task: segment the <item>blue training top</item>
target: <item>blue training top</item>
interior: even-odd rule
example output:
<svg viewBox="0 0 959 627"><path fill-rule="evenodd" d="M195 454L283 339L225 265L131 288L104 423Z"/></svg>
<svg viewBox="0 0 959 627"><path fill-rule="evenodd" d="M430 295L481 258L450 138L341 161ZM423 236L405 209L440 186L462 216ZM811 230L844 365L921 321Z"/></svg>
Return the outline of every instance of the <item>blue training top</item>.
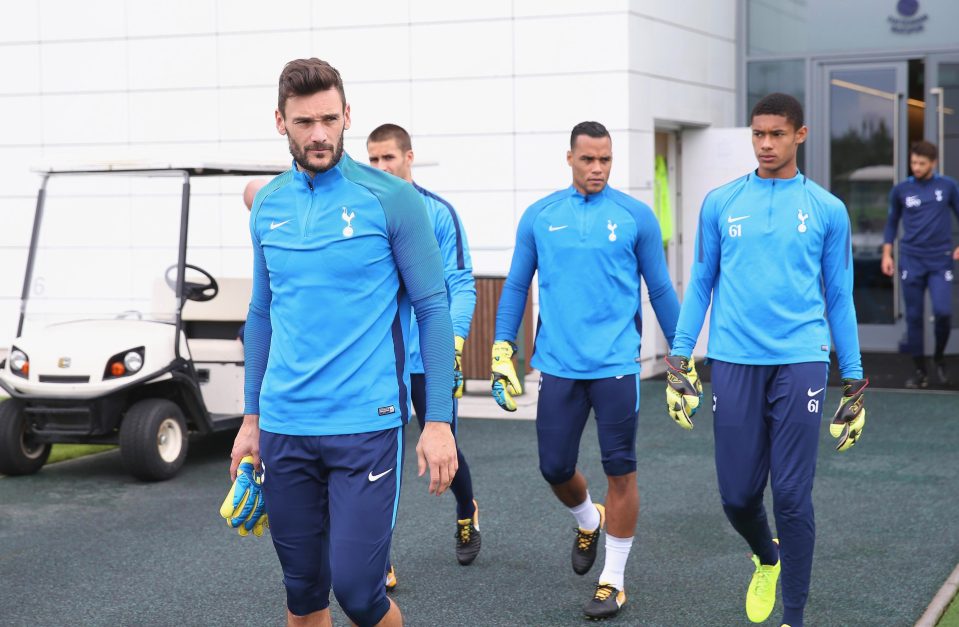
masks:
<svg viewBox="0 0 959 627"><path fill-rule="evenodd" d="M534 271L538 271L540 316L531 365L548 374L571 379L596 379L638 373L641 338L641 277L645 280L654 311L667 340L672 344L679 304L666 267L659 224L649 206L606 185L599 193L583 196L572 186L541 199L526 210L518 227L511 267L498 306L495 339L515 341Z"/></svg>
<svg viewBox="0 0 959 627"><path fill-rule="evenodd" d="M454 335L464 338L468 337L476 301L476 293L469 248L465 231L457 214L451 204L439 196L414 183L414 187L421 195L430 217L443 260L445 281L447 289ZM424 373L424 368L420 352L418 327L414 311L410 334L409 368L411 373Z"/></svg>
<svg viewBox="0 0 959 627"><path fill-rule="evenodd" d="M355 162L345 152L337 166L312 178L294 167L275 178L256 195L250 220L254 256L253 291L245 333L245 413L259 415L262 430L291 435L331 435L369 432L401 426L409 419L408 334L411 302L418 312L426 374L428 421L452 420L451 382L453 359L453 336L439 250L419 194L406 181Z"/></svg>
<svg viewBox="0 0 959 627"><path fill-rule="evenodd" d="M712 304L707 355L713 359L746 365L771 365L829 361L830 331L837 350L841 376L860 379L862 372L856 316L852 297L853 279L850 220L843 202L800 173L790 179L764 179L753 172L710 192L703 201L695 247L695 259L676 330L673 354L691 356L712 296Z"/></svg>
<svg viewBox="0 0 959 627"><path fill-rule="evenodd" d="M952 178L937 175L924 180L918 180L911 176L894 187L889 194L889 212L884 234L884 243L892 244L896 237L900 219L903 224L903 233L900 243L900 251L912 256L931 257L951 256L953 251L951 218L949 207L959 221L959 189Z"/></svg>

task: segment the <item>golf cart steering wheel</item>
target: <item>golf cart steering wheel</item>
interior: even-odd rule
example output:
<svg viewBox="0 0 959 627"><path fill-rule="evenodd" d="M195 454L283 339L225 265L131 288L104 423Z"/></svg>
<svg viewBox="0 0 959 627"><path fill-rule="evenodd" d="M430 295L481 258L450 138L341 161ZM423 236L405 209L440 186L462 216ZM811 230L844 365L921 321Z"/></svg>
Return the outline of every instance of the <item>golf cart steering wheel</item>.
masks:
<svg viewBox="0 0 959 627"><path fill-rule="evenodd" d="M185 264L184 269L191 269L201 274L207 279L207 283L197 283L184 280L184 299L191 300L197 302L204 302L213 299L217 295L219 290L218 285L214 277L208 272L197 266L189 264ZM164 278L168 286L176 293L176 273L178 266L175 264L167 268Z"/></svg>

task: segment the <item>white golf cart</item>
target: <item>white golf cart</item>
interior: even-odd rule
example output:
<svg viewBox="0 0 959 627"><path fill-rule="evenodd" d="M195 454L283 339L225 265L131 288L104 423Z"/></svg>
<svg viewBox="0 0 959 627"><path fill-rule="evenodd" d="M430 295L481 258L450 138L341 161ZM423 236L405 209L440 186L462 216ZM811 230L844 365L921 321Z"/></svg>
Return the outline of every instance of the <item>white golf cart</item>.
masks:
<svg viewBox="0 0 959 627"><path fill-rule="evenodd" d="M248 248L247 219L237 191L221 203L224 177L274 175L285 166L138 166L129 164L43 171L24 279L17 335L0 367L0 387L10 399L0 402L0 474L19 475L36 473L47 460L52 443L118 443L124 467L139 480L164 480L176 475L186 458L189 431L204 434L239 427L243 409L243 345L237 334L247 315L251 282L249 278L219 278L189 260L200 259L218 269L232 265L223 261L222 232L228 230ZM190 233L191 192L202 210L197 213L201 233ZM237 269L246 249L236 243L232 267Z"/></svg>

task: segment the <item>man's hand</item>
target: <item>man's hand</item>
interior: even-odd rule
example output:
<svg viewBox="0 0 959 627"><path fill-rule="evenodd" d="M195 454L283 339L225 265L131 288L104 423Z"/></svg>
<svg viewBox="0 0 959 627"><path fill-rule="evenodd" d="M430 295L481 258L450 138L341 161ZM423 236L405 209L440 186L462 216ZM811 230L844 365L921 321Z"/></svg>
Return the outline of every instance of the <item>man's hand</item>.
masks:
<svg viewBox="0 0 959 627"><path fill-rule="evenodd" d="M242 458L248 456L252 457L253 468L261 468L261 461L259 455L259 440L260 432L258 424L259 415L245 415L243 421L235 439L231 454L231 463L230 472L231 480L237 480L237 470Z"/></svg>
<svg viewBox="0 0 959 627"><path fill-rule="evenodd" d="M688 430L693 429L692 417L697 411L701 401L703 392L701 382L695 369L694 361L686 356L674 355L666 356L667 379L666 398L668 415L681 427Z"/></svg>
<svg viewBox="0 0 959 627"><path fill-rule="evenodd" d="M465 341L464 337L456 336L454 338L455 353L454 362L454 369L453 398L458 399L463 396L465 384L462 368L462 352Z"/></svg>
<svg viewBox="0 0 959 627"><path fill-rule="evenodd" d="M842 378L843 394L830 427L831 436L839 439L836 450L841 452L847 450L853 446L861 436L867 414L864 405L864 391L868 384L868 379L852 379Z"/></svg>
<svg viewBox="0 0 959 627"><path fill-rule="evenodd" d="M449 486L458 468L456 445L449 422L427 421L422 432L416 447L416 452L418 460L418 476L422 476L428 468L430 475L429 494L441 495Z"/></svg>
<svg viewBox="0 0 959 627"><path fill-rule="evenodd" d="M228 526L236 528L241 536L247 536L251 531L257 536L261 536L265 527L268 527L268 520L265 511L265 503L261 488L263 476L261 472L257 472L252 456L244 456L239 464L237 476L219 510L221 516L226 519Z"/></svg>
<svg viewBox="0 0 959 627"><path fill-rule="evenodd" d="M492 395L501 408L511 412L516 410L517 406L511 395L522 395L522 386L513 364L512 357L517 348L512 342L501 340L494 342L492 349L491 377Z"/></svg>
<svg viewBox="0 0 959 627"><path fill-rule="evenodd" d="M889 276L893 276L895 269L895 264L893 259L891 255L883 255L881 259L881 270L884 275Z"/></svg>
<svg viewBox="0 0 959 627"><path fill-rule="evenodd" d="M957 247L953 252L952 256L953 260L959 260L959 247Z"/></svg>

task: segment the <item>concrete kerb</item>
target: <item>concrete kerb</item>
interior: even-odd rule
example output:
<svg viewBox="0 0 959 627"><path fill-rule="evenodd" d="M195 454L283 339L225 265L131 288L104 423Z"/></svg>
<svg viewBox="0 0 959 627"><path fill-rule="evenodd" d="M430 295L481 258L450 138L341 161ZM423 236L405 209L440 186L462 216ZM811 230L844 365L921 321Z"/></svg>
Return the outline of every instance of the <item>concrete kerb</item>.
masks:
<svg viewBox="0 0 959 627"><path fill-rule="evenodd" d="M959 590L959 563L955 568L934 597L924 613L915 624L915 627L935 627L944 614Z"/></svg>

